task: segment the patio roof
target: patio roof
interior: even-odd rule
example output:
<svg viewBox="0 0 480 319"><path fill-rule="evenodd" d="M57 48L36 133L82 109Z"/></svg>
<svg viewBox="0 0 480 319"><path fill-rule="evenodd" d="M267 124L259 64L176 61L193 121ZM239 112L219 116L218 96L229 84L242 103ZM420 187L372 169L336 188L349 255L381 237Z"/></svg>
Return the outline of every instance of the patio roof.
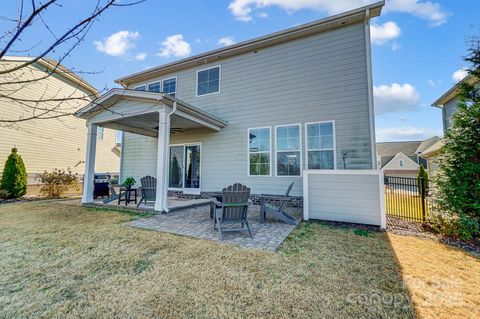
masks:
<svg viewBox="0 0 480 319"><path fill-rule="evenodd" d="M192 105L167 94L161 93L138 91L126 89L112 89L80 110L75 113L75 116L85 119L90 123L95 123L100 126L154 137L158 137L158 117L152 115L160 108L166 106L176 110L172 116L172 123L171 132L181 131L193 128L203 127L217 131L219 131L227 125L227 122ZM119 102L127 102L127 105L120 109ZM133 103L130 107L128 102ZM138 107L140 103L143 107Z"/></svg>

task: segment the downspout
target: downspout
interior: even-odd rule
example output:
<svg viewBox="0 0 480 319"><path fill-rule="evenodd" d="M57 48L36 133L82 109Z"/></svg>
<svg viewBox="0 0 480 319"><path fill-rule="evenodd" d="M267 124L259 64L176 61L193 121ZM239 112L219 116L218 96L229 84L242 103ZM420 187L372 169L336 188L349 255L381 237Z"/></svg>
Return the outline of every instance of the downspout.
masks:
<svg viewBox="0 0 480 319"><path fill-rule="evenodd" d="M165 162L165 170L166 174L165 175L166 177L164 181L165 185L164 201L163 200L164 206L163 208L165 213L169 211L168 202L168 196L169 174L169 159L167 158ZM168 133L166 139L166 148L167 148L164 156L166 156L166 158L169 153L170 145L170 129L171 117L177 110L177 101L173 101L173 107L172 111L167 114L167 131Z"/></svg>
<svg viewBox="0 0 480 319"><path fill-rule="evenodd" d="M375 125L375 118L374 109L373 92L372 69L371 47L370 26L370 9L367 8L365 14L365 19L364 23L365 29L366 60L367 72L368 97L369 111L369 121L371 140L371 153L372 169L378 169L377 165L376 156L376 148Z"/></svg>

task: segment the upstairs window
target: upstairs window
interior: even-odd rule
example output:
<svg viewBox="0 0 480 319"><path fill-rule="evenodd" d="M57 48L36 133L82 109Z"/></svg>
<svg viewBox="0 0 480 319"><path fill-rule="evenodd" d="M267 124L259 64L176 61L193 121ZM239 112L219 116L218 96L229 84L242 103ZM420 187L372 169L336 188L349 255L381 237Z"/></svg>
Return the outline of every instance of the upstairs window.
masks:
<svg viewBox="0 0 480 319"><path fill-rule="evenodd" d="M295 125L277 126L275 134L276 142L276 176L301 176L301 154L300 125Z"/></svg>
<svg viewBox="0 0 480 319"><path fill-rule="evenodd" d="M135 87L134 90L137 91L146 91L146 85L142 85Z"/></svg>
<svg viewBox="0 0 480 319"><path fill-rule="evenodd" d="M161 87L160 82L154 82L156 83L152 83L148 84L148 91L151 92L161 92Z"/></svg>
<svg viewBox="0 0 480 319"><path fill-rule="evenodd" d="M197 71L197 96L207 95L220 92L220 66L215 67L203 70Z"/></svg>
<svg viewBox="0 0 480 319"><path fill-rule="evenodd" d="M399 165L400 167L404 167L405 166L404 161L405 160L401 159L399 161Z"/></svg>
<svg viewBox="0 0 480 319"><path fill-rule="evenodd" d="M335 140L335 132L334 121L328 122L306 123L306 133L307 165L308 169L335 169L335 155L336 151Z"/></svg>
<svg viewBox="0 0 480 319"><path fill-rule="evenodd" d="M163 80L163 93L168 94L174 97L175 97L176 93L176 78L169 78L171 79L167 79Z"/></svg>
<svg viewBox="0 0 480 319"><path fill-rule="evenodd" d="M269 126L264 128L253 128L248 130L249 139L248 158L249 176L271 176L271 130Z"/></svg>
<svg viewBox="0 0 480 319"><path fill-rule="evenodd" d="M99 126L97 126L97 140L104 140L104 128Z"/></svg>

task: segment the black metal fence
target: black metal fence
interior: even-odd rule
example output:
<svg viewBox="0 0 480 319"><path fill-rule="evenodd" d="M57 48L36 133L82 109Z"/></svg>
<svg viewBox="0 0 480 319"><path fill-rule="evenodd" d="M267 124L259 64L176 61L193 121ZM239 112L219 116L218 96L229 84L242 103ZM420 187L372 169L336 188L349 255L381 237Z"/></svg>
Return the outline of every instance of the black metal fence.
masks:
<svg viewBox="0 0 480 319"><path fill-rule="evenodd" d="M429 211L430 206L427 199L429 188L429 180L422 178L418 179L416 178L398 177L384 176L385 192L385 202L386 214L393 217L416 222L424 222Z"/></svg>

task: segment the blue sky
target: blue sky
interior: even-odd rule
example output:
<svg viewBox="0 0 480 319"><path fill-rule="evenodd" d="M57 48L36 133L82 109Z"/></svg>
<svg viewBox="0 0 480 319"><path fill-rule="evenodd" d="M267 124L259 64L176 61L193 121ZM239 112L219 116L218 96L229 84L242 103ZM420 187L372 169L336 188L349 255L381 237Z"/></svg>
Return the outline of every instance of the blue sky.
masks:
<svg viewBox="0 0 480 319"><path fill-rule="evenodd" d="M304 23L373 2L374 0L235 0L176 1L149 0L133 7L111 9L96 22L82 43L63 64L75 70L90 71L102 71L98 74L81 74L99 89L116 86L113 80L122 76L188 56ZM479 18L480 0L388 0L382 16L373 20L372 41L373 73L375 92L377 137L380 141L422 139L442 132L441 111L429 105L450 87L464 74L461 69L466 66L462 59L465 54L469 37L480 32ZM56 21L51 27L53 33L58 33L90 9L96 1L68 0L62 8L56 8L44 17L50 21ZM25 34L23 41L24 45L50 37L49 31L39 25ZM7 0L12 4L6 7L9 14L16 14L15 0ZM61 54L59 50L50 57L55 58Z"/></svg>

